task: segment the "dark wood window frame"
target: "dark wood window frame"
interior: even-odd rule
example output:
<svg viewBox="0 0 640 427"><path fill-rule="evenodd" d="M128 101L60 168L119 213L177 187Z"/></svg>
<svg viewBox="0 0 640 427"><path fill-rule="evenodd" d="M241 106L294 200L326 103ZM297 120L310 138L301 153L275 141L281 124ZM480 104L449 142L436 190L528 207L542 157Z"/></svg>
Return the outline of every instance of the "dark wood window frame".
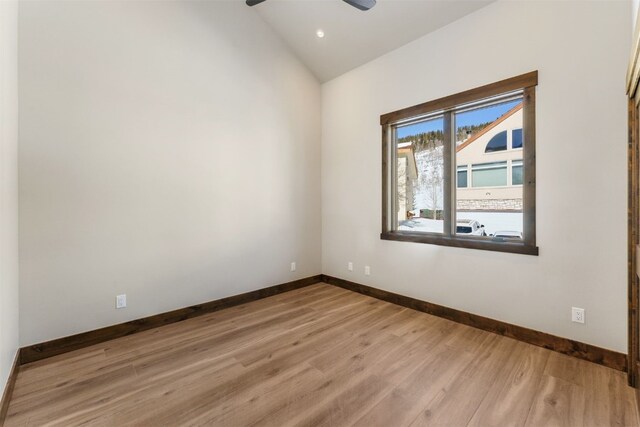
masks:
<svg viewBox="0 0 640 427"><path fill-rule="evenodd" d="M382 129L382 228L381 239L386 240L433 244L446 246L533 255L538 255L539 250L536 244L536 198L535 183L536 179L535 136L535 88L538 83L538 71L533 71L525 74L389 113L379 116ZM451 196L455 194L455 179L456 169L453 165L455 150L453 142L452 115L457 107L520 91L523 98L523 162L524 168L523 191L523 242L498 241L480 237L465 237L455 234L454 229L455 206ZM444 118L444 230L443 234L404 231L392 229L390 209L394 206L393 199L395 192L391 184L393 180L391 175L395 170L389 159L394 158L390 151L395 146L392 142L395 126L401 123L440 112Z"/></svg>

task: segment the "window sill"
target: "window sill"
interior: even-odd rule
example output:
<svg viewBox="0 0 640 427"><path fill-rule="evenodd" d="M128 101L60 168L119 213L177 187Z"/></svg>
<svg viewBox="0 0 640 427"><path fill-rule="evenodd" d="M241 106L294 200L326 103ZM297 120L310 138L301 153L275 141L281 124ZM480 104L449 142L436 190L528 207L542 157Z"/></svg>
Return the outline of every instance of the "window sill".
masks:
<svg viewBox="0 0 640 427"><path fill-rule="evenodd" d="M521 183L516 185L494 186L472 187L457 187L458 190L481 190L485 191L492 190L501 190L508 189L516 187L522 187Z"/></svg>
<svg viewBox="0 0 640 427"><path fill-rule="evenodd" d="M522 242L501 242L476 238L452 237L433 234L409 232L403 231L390 231L392 232L381 233L380 237L382 240L403 241L417 243L423 243L462 248L483 250L539 256L539 248L536 246L532 246Z"/></svg>

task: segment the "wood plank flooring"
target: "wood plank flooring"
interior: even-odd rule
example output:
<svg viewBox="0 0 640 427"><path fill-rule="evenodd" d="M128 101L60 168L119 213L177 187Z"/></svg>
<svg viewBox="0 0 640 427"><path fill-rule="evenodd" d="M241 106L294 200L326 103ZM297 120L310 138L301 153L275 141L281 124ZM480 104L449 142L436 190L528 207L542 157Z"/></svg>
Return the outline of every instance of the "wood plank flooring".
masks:
<svg viewBox="0 0 640 427"><path fill-rule="evenodd" d="M6 426L79 425L116 426L203 426L421 426L425 425L474 426L640 426L634 390L627 386L624 373L324 284L311 286L22 366L9 408Z"/></svg>

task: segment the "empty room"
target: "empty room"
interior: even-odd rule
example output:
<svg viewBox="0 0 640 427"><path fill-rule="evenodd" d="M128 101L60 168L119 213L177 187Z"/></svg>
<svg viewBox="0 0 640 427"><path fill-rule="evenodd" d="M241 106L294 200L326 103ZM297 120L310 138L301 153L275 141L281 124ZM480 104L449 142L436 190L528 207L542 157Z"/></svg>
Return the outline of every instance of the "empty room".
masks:
<svg viewBox="0 0 640 427"><path fill-rule="evenodd" d="M437 426L640 426L640 0L0 0L0 426L362 426L366 427Z"/></svg>

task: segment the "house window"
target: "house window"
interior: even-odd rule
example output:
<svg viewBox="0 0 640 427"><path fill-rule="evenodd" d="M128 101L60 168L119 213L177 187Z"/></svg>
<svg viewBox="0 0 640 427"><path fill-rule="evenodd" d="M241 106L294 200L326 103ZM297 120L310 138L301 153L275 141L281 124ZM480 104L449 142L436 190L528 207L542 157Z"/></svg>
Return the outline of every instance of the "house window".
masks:
<svg viewBox="0 0 640 427"><path fill-rule="evenodd" d="M512 185L522 185L523 183L523 164L522 160L513 160L512 163Z"/></svg>
<svg viewBox="0 0 640 427"><path fill-rule="evenodd" d="M501 131L493 136L489 141L485 149L486 153L499 151L503 151L507 149L507 131Z"/></svg>
<svg viewBox="0 0 640 427"><path fill-rule="evenodd" d="M514 129L512 132L512 148L515 149L522 148L523 144L522 129Z"/></svg>
<svg viewBox="0 0 640 427"><path fill-rule="evenodd" d="M458 166L457 169L457 187L460 188L464 188L468 187L468 180L467 178L468 168L465 164L464 166Z"/></svg>
<svg viewBox="0 0 640 427"><path fill-rule="evenodd" d="M537 255L535 228L535 90L537 84L537 71L390 113L381 116L383 151L382 239Z"/></svg>
<svg viewBox="0 0 640 427"><path fill-rule="evenodd" d="M473 187L486 187L507 186L507 161L503 162L500 162L477 164L472 165L472 179Z"/></svg>

